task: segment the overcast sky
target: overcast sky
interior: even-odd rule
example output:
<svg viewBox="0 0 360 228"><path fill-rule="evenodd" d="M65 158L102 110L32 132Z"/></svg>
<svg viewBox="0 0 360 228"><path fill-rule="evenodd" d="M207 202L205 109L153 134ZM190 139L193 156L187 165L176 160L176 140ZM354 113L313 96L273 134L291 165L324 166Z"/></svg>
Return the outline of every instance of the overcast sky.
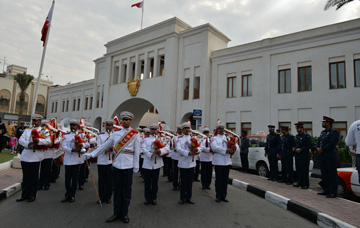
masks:
<svg viewBox="0 0 360 228"><path fill-rule="evenodd" d="M145 0L144 28L176 16L191 26L195 27L205 23L210 23L230 38L229 47L268 38L354 19L360 18L360 3L355 1L336 11L334 8L327 11L323 10L327 0L194 0ZM57 0L55 6L51 30L43 72L44 76L48 75L56 84L65 85L68 81L72 83L94 78L94 60L102 56L105 52L104 44L110 41L140 30L141 14L141 9L129 7L141 0ZM4 55L7 63L27 67L28 73L37 77L42 53L41 30L53 0L0 0L0 29L1 33L0 44L0 71L2 71Z"/></svg>

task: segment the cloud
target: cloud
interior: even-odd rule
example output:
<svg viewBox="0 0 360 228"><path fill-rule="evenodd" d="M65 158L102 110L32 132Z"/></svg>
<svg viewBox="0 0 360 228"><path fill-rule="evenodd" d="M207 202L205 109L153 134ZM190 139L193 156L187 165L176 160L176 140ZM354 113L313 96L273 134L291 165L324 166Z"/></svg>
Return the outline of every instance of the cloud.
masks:
<svg viewBox="0 0 360 228"><path fill-rule="evenodd" d="M337 11L331 9L327 11L323 10L326 0L279 0L275 1L263 0L252 1L248 0L200 0L196 1L184 0L145 0L144 28L176 16L193 27L206 23L212 24L231 39L229 46L234 46L259 40L358 18L360 7L358 2L350 3ZM93 78L95 66L93 60L102 56L106 51L104 44L110 41L134 32L140 30L141 14L141 9L129 7L139 0L119 1L108 0L96 1L80 0L74 1L68 0L56 1L50 36L43 73L50 76L56 84L65 84L70 81L73 83ZM42 43L40 39L40 31L51 5L51 0L1 0L0 5L0 28L2 35L0 42L0 59L6 56L7 63L28 67L28 73L37 76L42 52Z"/></svg>

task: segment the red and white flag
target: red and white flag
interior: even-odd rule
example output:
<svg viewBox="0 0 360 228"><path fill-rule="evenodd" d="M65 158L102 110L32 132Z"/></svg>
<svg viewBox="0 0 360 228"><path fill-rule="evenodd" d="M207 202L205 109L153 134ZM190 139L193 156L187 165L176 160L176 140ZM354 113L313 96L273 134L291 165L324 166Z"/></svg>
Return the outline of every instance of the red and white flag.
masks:
<svg viewBox="0 0 360 228"><path fill-rule="evenodd" d="M68 85L72 84L71 83L71 81L66 84Z"/></svg>
<svg viewBox="0 0 360 228"><path fill-rule="evenodd" d="M136 3L130 6L132 7L137 6L135 7L142 8L143 8L143 1Z"/></svg>
<svg viewBox="0 0 360 228"><path fill-rule="evenodd" d="M54 6L54 1L49 12L47 16L46 20L44 24L41 32L42 36L41 37L41 41L43 41L43 46L45 45L46 37L48 32L48 28L50 27L52 19L53 12Z"/></svg>

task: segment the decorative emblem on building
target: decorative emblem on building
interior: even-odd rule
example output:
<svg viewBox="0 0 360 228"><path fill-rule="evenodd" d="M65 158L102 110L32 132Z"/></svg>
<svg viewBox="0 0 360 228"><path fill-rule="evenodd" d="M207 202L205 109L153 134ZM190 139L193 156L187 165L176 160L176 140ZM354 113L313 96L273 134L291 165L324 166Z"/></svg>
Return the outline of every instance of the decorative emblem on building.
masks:
<svg viewBox="0 0 360 228"><path fill-rule="evenodd" d="M135 96L137 95L138 89L140 86L140 79L138 76L135 81L131 81L131 79L128 79L127 85L128 89L129 92L131 96Z"/></svg>

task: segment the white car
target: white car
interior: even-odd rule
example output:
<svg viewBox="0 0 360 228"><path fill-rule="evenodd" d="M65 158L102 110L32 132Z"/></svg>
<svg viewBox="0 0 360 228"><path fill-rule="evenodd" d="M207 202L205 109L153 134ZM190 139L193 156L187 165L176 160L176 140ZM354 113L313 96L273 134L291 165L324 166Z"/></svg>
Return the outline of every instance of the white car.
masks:
<svg viewBox="0 0 360 228"><path fill-rule="evenodd" d="M353 195L360 197L360 185L358 177L358 172L355 168L351 167L347 168L339 168L337 169L338 177L338 196L347 198Z"/></svg>
<svg viewBox="0 0 360 228"><path fill-rule="evenodd" d="M248 136L250 143L248 158L249 164L249 169L256 170L257 174L260 176L267 177L269 174L269 163L267 157L265 157L265 148L267 136L268 135L252 135ZM242 167L240 155L239 150L232 156L232 166L235 167ZM310 159L309 170L313 170L313 161L311 160ZM281 172L281 162L279 159L278 163L278 167L280 172ZM295 167L295 160L294 163L294 170L296 170Z"/></svg>

